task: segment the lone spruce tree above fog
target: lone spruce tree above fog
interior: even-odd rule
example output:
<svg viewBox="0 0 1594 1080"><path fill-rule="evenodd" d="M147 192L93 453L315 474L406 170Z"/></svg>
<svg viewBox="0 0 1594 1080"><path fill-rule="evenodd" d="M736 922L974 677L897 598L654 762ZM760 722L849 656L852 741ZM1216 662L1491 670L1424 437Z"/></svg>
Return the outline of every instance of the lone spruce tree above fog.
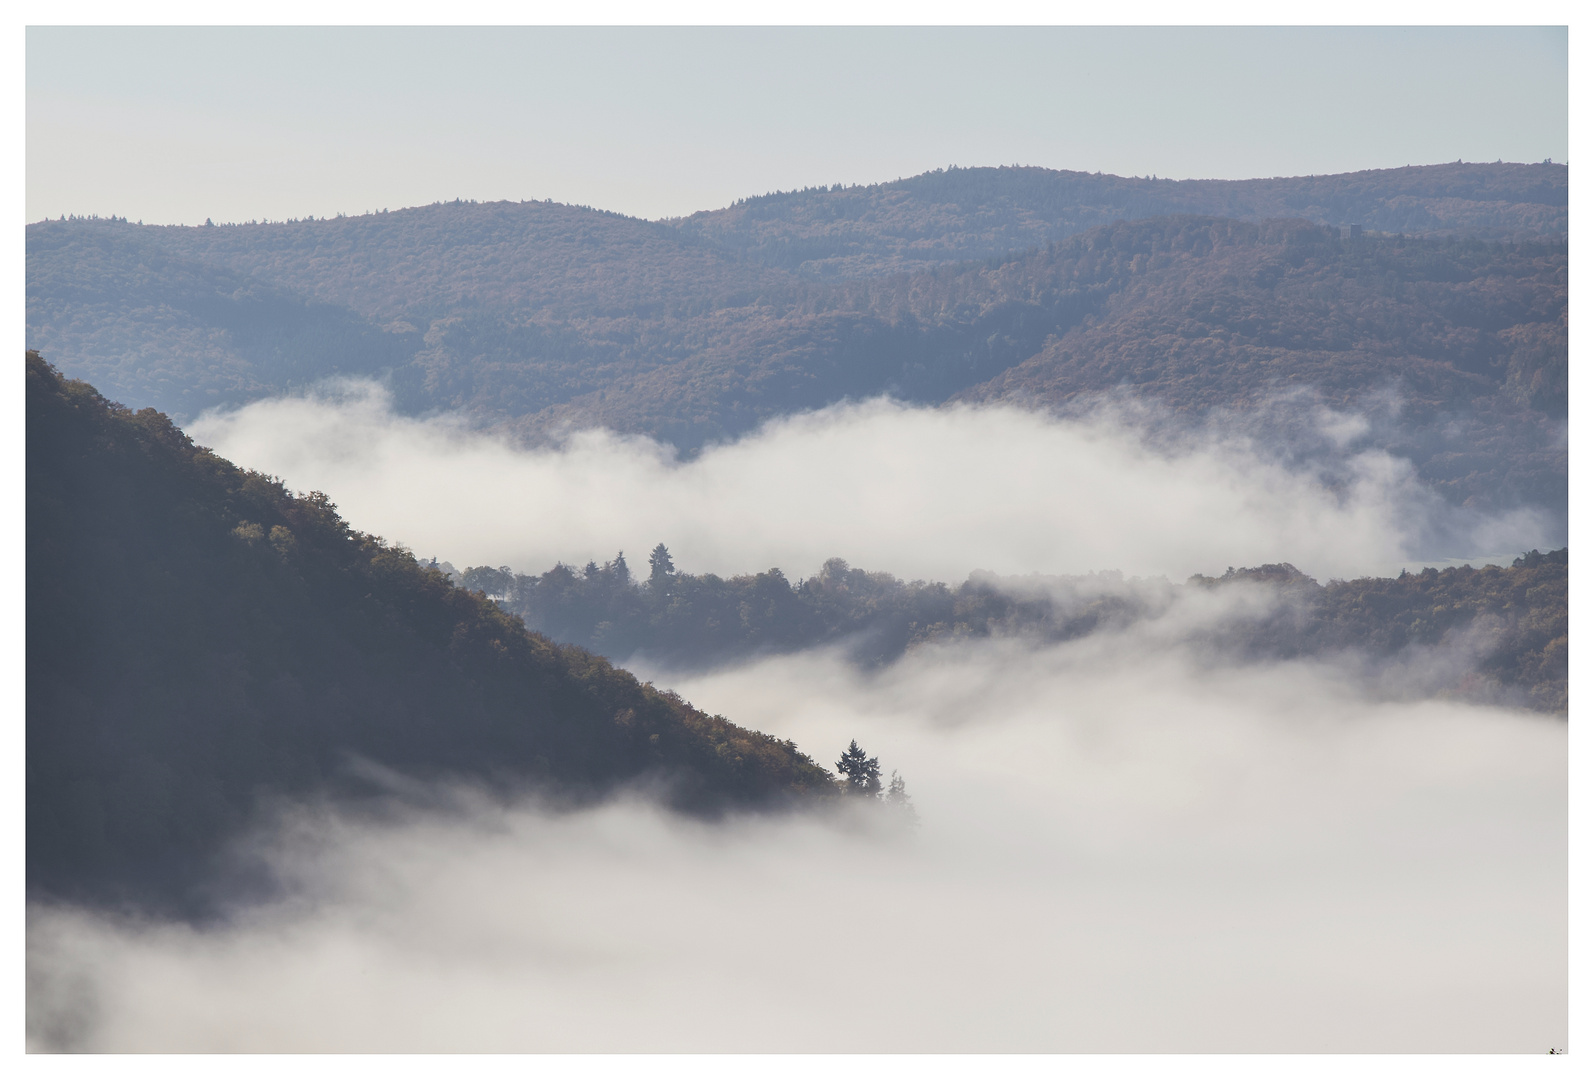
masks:
<svg viewBox="0 0 1594 1080"><path fill-rule="evenodd" d="M879 758L869 757L853 739L836 765L843 778L843 789L845 794L878 799L881 789Z"/></svg>
<svg viewBox="0 0 1594 1080"><path fill-rule="evenodd" d="M661 591L668 586L669 581L675 570L672 559L665 544L661 542L652 551L649 558L650 570L649 582L652 587Z"/></svg>

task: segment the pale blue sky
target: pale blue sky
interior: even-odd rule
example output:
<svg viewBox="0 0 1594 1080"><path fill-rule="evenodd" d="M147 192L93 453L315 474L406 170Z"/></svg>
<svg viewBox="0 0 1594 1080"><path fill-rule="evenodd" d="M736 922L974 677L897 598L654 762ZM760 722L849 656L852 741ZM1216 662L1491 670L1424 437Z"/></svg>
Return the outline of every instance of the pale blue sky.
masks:
<svg viewBox="0 0 1594 1080"><path fill-rule="evenodd" d="M1566 161L1568 140L1568 54L1565 28L1211 28L771 29L306 29L30 28L27 32L27 219L93 213L168 223L318 216L455 199L550 198L655 218L722 206L743 196L822 183L878 182L947 165L1023 164L1133 175L1231 178L1333 172L1457 160Z"/></svg>

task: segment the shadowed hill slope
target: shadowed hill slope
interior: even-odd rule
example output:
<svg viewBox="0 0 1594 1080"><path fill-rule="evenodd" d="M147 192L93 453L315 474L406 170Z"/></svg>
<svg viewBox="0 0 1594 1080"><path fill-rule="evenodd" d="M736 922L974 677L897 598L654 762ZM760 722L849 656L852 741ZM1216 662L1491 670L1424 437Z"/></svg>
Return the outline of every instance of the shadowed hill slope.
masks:
<svg viewBox="0 0 1594 1080"><path fill-rule="evenodd" d="M708 715L577 648L556 645L408 554L347 526L324 496L293 497L274 479L241 470L194 445L161 414L112 406L85 384L65 380L31 353L27 361L27 871L29 889L67 897L193 905L227 840L245 826L261 795L321 792L347 783L351 755L421 777L462 776L510 784L533 782L575 798L600 793L621 782L654 776L683 808L771 805L831 791L828 774L792 746Z"/></svg>

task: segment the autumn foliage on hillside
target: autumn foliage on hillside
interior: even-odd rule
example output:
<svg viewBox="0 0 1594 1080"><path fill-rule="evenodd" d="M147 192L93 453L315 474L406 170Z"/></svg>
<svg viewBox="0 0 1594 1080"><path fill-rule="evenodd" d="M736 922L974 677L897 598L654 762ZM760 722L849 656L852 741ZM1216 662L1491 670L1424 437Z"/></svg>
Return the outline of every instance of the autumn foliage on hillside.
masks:
<svg viewBox="0 0 1594 1080"><path fill-rule="evenodd" d="M1565 166L1460 164L1331 176L1236 182L1150 180L1024 169L947 170L891 184L772 195L675 222L652 222L552 203L453 203L349 218L175 228L89 220L41 222L27 227L29 345L120 398L173 411L179 419L348 375L381 379L401 412L456 410L533 443L588 425L657 437L686 452L748 432L770 418L882 393L916 403L1001 400L1054 409L1125 398L1197 423L1256 411L1282 399L1369 414L1366 445L1403 456L1452 501L1492 509L1526 504L1564 512L1568 344Z"/></svg>

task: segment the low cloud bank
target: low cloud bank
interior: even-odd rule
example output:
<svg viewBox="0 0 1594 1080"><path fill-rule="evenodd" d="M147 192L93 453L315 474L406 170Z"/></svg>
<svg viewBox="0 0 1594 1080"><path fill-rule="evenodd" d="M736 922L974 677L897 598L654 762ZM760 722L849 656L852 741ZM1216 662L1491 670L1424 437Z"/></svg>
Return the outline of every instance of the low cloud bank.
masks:
<svg viewBox="0 0 1594 1080"><path fill-rule="evenodd" d="M378 814L350 805L303 805L266 824L253 846L288 887L285 897L200 928L34 904L28 916L28 1038L31 1049L267 1051L947 1051L1542 1052L1567 1040L1567 727L1557 719L1410 696L1450 684L1466 648L1407 652L1390 664L1256 661L1226 638L1279 612L1281 595L1265 588L1180 591L1147 581L1148 613L1065 643L999 638L920 645L889 666L861 671L839 646L689 674L640 663L639 674L739 723L790 739L828 765L853 738L906 778L923 823L916 831L851 812L699 822L672 816L640 793L576 813L462 789ZM656 443L586 431L551 449L521 450L452 418L398 418L375 388L358 384L316 397L265 402L195 423L194 436L237 462L331 494L352 524L457 562L536 569L629 551L636 566L659 539L692 571L814 570L831 554L902 575L960 579L971 567L1022 574L1112 569L1169 577L1286 560L1319 577L1393 572L1420 551L1509 551L1545 545L1533 516L1484 519L1442 507L1393 457L1354 451L1355 423L1335 415L1324 439L1345 445L1330 467L1309 466L1243 440L1156 431L1108 413L1063 420L1006 408L915 409L878 401L789 418L684 463Z"/></svg>
<svg viewBox="0 0 1594 1080"><path fill-rule="evenodd" d="M1181 578L1230 566L1287 561L1318 577L1397 573L1405 564L1550 546L1544 517L1528 510L1493 518L1447 507L1416 481L1408 464L1380 451L1354 452L1355 417L1325 413L1315 420L1336 455L1330 466L1304 465L1248 439L1206 433L1172 438L1144 411L1062 419L1008 407L910 407L882 400L838 406L772 422L751 435L683 462L661 443L599 431L577 432L556 448L519 449L454 417L398 417L376 384L348 382L309 397L276 399L196 420L191 434L237 463L281 476L294 489L327 491L354 525L455 563L541 571L562 560L577 566L624 548L637 565L662 540L684 569L727 574L781 567L790 575L813 574L830 555L902 576L959 580L975 567L1002 573L1080 573L1100 568Z"/></svg>
<svg viewBox="0 0 1594 1080"><path fill-rule="evenodd" d="M1140 630L1035 649L1000 641L919 650L884 670L863 674L832 652L811 652L684 678L648 671L701 706L789 738L828 763L853 739L906 777L923 825L906 833L843 814L703 823L674 818L640 797L572 814L463 794L453 811L419 809L382 819L325 806L289 814L263 843L291 896L206 930L34 907L28 925L30 1046L108 1050L1197 1051L1541 1052L1567 1039L1566 725L1549 719L1442 702L1377 703L1344 670L1316 663L1222 666Z"/></svg>

